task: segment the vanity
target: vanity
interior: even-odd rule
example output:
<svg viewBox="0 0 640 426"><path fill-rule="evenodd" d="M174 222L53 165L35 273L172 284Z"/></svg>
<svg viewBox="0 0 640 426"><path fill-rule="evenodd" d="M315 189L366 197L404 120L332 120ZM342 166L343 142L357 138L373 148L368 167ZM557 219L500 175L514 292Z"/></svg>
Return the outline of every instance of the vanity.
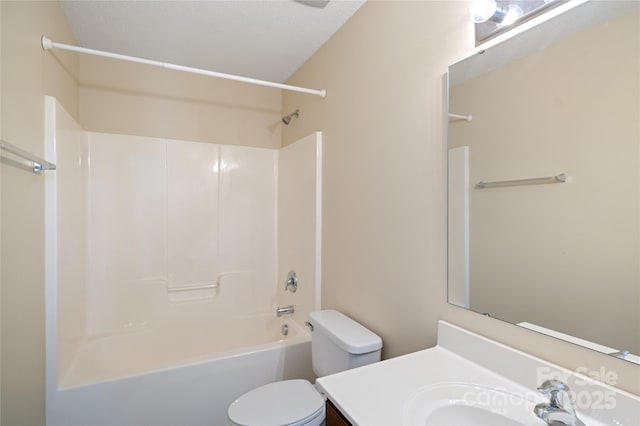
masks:
<svg viewBox="0 0 640 426"><path fill-rule="evenodd" d="M547 423L533 412L537 404L549 404L550 397L537 390L545 381L560 381L568 386L576 404L575 414L578 420L589 426L609 425L628 426L640 425L640 397L615 389L615 378L605 372L589 372L588 376L575 373L440 320L438 328L438 344L432 348L318 379L317 386L328 399L327 426L348 424L357 425L543 425Z"/></svg>

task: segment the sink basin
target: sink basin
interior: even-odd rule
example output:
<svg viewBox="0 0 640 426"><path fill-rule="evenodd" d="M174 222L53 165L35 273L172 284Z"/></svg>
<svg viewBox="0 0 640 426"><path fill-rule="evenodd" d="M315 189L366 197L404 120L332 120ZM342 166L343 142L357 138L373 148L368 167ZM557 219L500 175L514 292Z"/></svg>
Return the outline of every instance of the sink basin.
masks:
<svg viewBox="0 0 640 426"><path fill-rule="evenodd" d="M542 401L531 396L515 394L499 389L472 384L447 382L435 384L423 387L414 392L407 400L404 406L404 424L417 425L461 426L538 425L545 425L543 421L537 418L533 412L535 403Z"/></svg>

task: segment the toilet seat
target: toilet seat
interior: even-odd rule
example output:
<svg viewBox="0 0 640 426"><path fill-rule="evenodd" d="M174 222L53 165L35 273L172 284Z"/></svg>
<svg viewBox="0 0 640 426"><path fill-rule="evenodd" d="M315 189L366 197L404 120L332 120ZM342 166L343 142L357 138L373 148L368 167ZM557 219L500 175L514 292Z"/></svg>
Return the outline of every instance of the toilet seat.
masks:
<svg viewBox="0 0 640 426"><path fill-rule="evenodd" d="M265 426L285 426L318 425L324 420L324 400L310 382L303 380L286 380L261 386L241 396L230 405L228 411L228 417L233 425L244 426L260 425Z"/></svg>

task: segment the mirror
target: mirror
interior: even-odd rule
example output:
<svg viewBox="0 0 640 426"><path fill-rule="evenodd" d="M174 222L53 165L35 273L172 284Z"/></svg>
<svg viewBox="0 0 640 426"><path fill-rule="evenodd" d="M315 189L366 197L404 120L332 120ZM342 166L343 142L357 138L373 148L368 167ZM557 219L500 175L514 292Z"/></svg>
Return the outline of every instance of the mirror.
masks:
<svg viewBox="0 0 640 426"><path fill-rule="evenodd" d="M640 364L640 155L640 2L591 0L449 67L449 161L448 302Z"/></svg>

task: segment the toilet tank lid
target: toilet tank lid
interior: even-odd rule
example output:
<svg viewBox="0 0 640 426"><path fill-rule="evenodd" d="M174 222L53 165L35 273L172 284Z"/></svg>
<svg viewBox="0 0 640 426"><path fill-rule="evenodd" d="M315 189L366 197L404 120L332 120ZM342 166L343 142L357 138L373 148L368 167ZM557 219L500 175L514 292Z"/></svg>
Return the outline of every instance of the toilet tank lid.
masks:
<svg viewBox="0 0 640 426"><path fill-rule="evenodd" d="M382 349L382 341L380 337L357 322L338 311L334 310L323 310L309 313L309 322L314 326L314 332L321 332L331 339L337 346L349 353L354 354L363 354L376 351Z"/></svg>

